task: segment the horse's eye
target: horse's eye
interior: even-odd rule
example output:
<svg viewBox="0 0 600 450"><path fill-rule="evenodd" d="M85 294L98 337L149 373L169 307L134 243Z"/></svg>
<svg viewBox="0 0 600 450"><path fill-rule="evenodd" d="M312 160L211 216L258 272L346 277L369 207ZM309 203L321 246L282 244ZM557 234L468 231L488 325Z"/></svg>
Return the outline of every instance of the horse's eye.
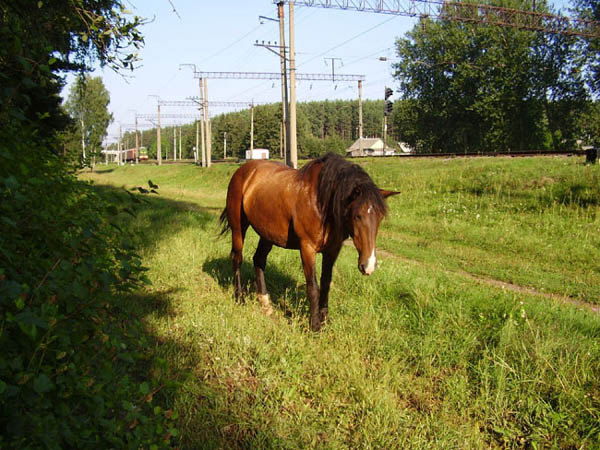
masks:
<svg viewBox="0 0 600 450"><path fill-rule="evenodd" d="M359 214L358 213L355 217L355 220L362 220L362 216Z"/></svg>

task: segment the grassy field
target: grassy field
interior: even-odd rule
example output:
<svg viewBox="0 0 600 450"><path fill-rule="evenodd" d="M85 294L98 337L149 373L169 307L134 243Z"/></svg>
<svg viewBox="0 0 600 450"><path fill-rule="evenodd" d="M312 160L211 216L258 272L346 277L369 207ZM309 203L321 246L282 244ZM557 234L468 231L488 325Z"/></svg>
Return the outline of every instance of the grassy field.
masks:
<svg viewBox="0 0 600 450"><path fill-rule="evenodd" d="M277 312L271 317L264 316L253 297L251 256L258 241L253 231L248 233L243 274L249 295L245 305L234 302L228 238L218 238L217 218L224 205L227 182L237 165L218 165L208 170L187 166L111 166L81 176L118 195L121 187L146 186L148 178L160 186L158 195L139 205L136 217L123 218L123 225L131 230L154 285L136 295L128 306L130 313L142 318L154 343L155 364L146 370L166 404L178 416L180 445L184 448L594 448L600 447L600 316L593 308L600 303L600 167L584 165L581 158L484 158L443 160L360 160L379 186L403 192L389 200L390 214L380 229L378 269L372 277L362 277L356 268L356 251L348 245L336 263L330 301L330 324L320 333L309 332L302 270L298 252L274 249L267 264L266 279Z"/></svg>

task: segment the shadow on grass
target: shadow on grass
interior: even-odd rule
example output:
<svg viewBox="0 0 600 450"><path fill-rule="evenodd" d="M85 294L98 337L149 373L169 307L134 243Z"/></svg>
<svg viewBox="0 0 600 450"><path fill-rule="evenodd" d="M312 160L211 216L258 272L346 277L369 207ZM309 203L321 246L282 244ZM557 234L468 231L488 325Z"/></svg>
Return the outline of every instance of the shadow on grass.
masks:
<svg viewBox="0 0 600 450"><path fill-rule="evenodd" d="M297 317L308 316L308 303L306 299L305 285L299 286L297 281L288 274L281 271L274 266L267 263L265 274L265 279L267 287L273 306L281 311L286 318L291 319ZM202 267L203 271L213 277L223 289L227 289L233 286L233 276L231 258L216 258L205 262ZM244 261L241 268L242 280L246 302L254 297L250 292L255 292L254 284L255 282L255 271L253 266L248 262Z"/></svg>
<svg viewBox="0 0 600 450"><path fill-rule="evenodd" d="M177 426L180 430L178 438L171 437L160 444L181 445L196 449L200 442L203 448L254 448L257 439L276 442L278 438L267 429L257 424L244 426L237 425L245 422L245 411L255 409L254 397L238 401L236 408L230 405L231 393L221 379L194 378L193 372L200 370L194 365L190 366L188 356L202 347L191 348L175 328L167 333L159 333L152 327L153 318L165 319L175 325L184 318L178 317L177 297L183 288L175 287L162 290L154 290L150 287L121 297L114 301L118 306L113 309L115 324L123 329L139 347L138 353L146 355L143 360L136 360L129 368L129 375L141 384L148 383L153 393L152 407L160 406L164 412L176 411L180 418ZM219 234L218 217L222 208L201 206L196 203L169 199L151 194L145 195L134 194L123 189L104 185L91 185L90 189L111 200L121 212L114 217L113 222L130 236L132 245L143 255L153 254L158 243L185 229L196 228L216 238ZM269 286L277 299L286 295L297 308L305 297L292 278L269 267L272 281ZM230 261L226 256L203 263L203 271L210 273L223 288L231 286L232 275ZM253 267L247 263L243 267L244 277L250 284L254 277ZM203 424L192 432L186 427L190 421ZM192 402L194 406L188 410L190 390L198 397ZM206 356L200 358L208 361L214 356L206 349ZM290 310L289 314L293 316L297 311ZM243 396L243 389L238 392Z"/></svg>
<svg viewBox="0 0 600 450"><path fill-rule="evenodd" d="M208 206L201 206L196 203L169 199L154 194L142 195L120 188L103 185L92 185L91 188L118 205L129 205L116 218L117 225L127 231L139 250L151 248L163 238L169 237L186 228L193 227L206 231L214 232L215 237L219 234L220 228L216 221L223 208Z"/></svg>
<svg viewBox="0 0 600 450"><path fill-rule="evenodd" d="M96 166L92 172L100 174L106 174L114 172L115 169L113 168L103 168Z"/></svg>

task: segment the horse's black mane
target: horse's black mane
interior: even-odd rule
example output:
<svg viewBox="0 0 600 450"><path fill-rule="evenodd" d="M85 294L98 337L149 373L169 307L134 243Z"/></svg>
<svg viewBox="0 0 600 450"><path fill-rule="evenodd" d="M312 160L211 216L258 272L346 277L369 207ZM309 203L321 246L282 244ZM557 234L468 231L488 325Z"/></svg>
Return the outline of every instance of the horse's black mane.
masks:
<svg viewBox="0 0 600 450"><path fill-rule="evenodd" d="M358 200L358 207L367 201L380 214L384 216L387 212L387 208L381 193L367 173L359 166L349 162L341 156L333 153L329 153L324 156L312 161L300 170L300 176L306 174L314 165L323 164L318 178L317 197L318 206L321 212L324 225L329 224L335 233L346 235L345 224L347 220L347 206L353 201Z"/></svg>

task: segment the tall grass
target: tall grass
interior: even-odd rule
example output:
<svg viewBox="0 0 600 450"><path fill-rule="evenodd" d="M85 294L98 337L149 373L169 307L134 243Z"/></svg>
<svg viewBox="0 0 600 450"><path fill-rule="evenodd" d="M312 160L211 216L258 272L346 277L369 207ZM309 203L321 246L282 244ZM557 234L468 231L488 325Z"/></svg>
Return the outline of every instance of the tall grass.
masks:
<svg viewBox="0 0 600 450"><path fill-rule="evenodd" d="M218 213L224 204L226 185L235 165L216 166L209 171L191 167L123 167L89 175L97 184L136 186L150 179L160 185L160 196L141 206L136 218L122 224L132 230L154 285L129 307L140 315L155 339L154 351L161 363L151 368L149 374L165 386L164 399L178 415L181 444L185 448L432 448L530 447L597 448L600 444L600 318L596 314L540 296L503 290L463 276L463 271L598 302L598 206L587 191L598 189L598 168L581 166L580 160L533 158L432 161L369 160L361 162L381 187L400 189L403 195L390 200L390 216L383 224L378 244L381 249L378 269L372 277L362 277L356 269L356 250L345 247L335 267L330 302L331 323L320 333L309 332L302 270L298 252L274 249L267 264L266 279L277 310L273 317L264 317L253 297L251 257L258 238L249 231L242 274L249 294L245 305L233 301L228 238L216 239ZM572 187L583 182L583 191Z"/></svg>

